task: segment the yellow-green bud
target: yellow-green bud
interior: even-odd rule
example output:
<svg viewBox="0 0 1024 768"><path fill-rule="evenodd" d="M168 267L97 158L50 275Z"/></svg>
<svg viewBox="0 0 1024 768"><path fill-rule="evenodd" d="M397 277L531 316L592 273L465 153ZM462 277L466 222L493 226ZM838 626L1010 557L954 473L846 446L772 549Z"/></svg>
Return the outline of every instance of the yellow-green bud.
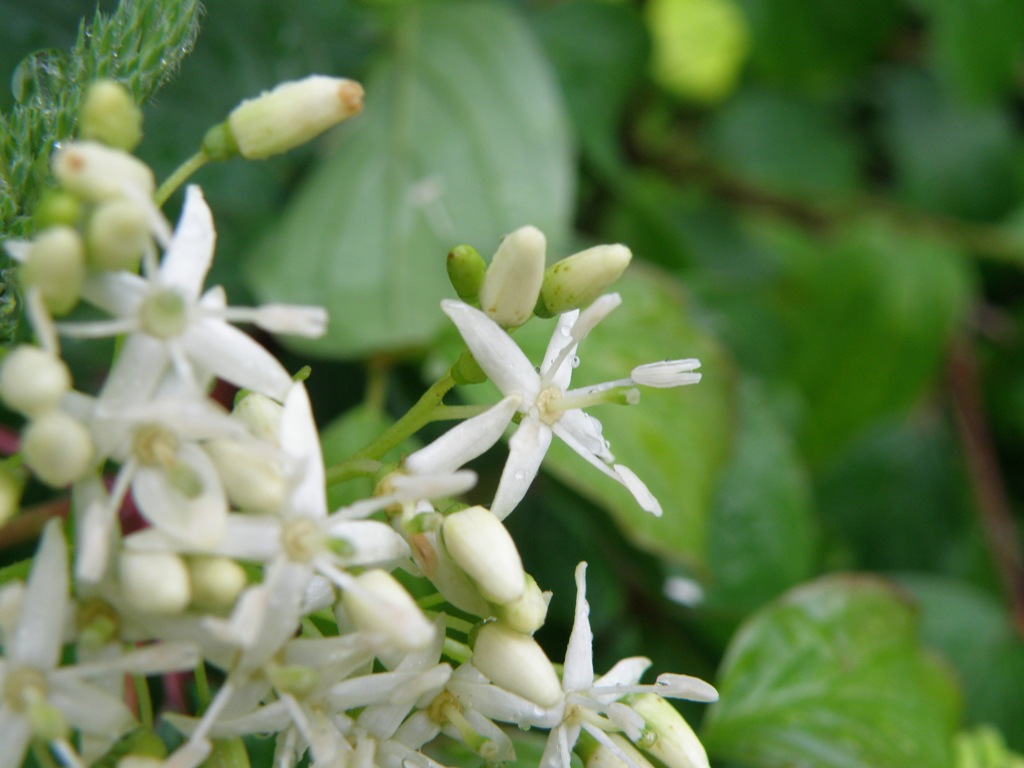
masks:
<svg viewBox="0 0 1024 768"><path fill-rule="evenodd" d="M260 159L284 152L304 144L338 123L362 111L364 92L362 86L353 80L314 75L301 80L283 83L255 98L244 101L229 114L227 125L232 139L243 158Z"/></svg>
<svg viewBox="0 0 1024 768"><path fill-rule="evenodd" d="M83 243L77 231L67 226L55 226L43 231L32 242L20 267L20 277L25 285L38 288L45 306L52 313L59 316L67 313L78 303L85 277L85 255Z"/></svg>
<svg viewBox="0 0 1024 768"><path fill-rule="evenodd" d="M142 113L125 86L114 80L104 79L95 81L88 87L79 117L79 135L84 139L91 139L121 150L130 151L138 145L142 135Z"/></svg>
<svg viewBox="0 0 1024 768"><path fill-rule="evenodd" d="M209 441L205 446L209 456L213 459L229 498L234 506L245 511L268 514L278 512L284 503L286 492L286 485L282 467L269 452L254 443L227 439Z"/></svg>
<svg viewBox="0 0 1024 768"><path fill-rule="evenodd" d="M52 159L52 170L59 183L67 190L91 201L96 201L127 196L129 189L146 196L151 196L155 189L155 178L151 169L144 163L128 153L91 141L79 141L67 144L56 152Z"/></svg>
<svg viewBox="0 0 1024 768"><path fill-rule="evenodd" d="M588 306L619 279L631 261L631 252L625 245L614 244L596 246L559 261L546 270L540 292L540 300L537 305L537 316L549 317Z"/></svg>
<svg viewBox="0 0 1024 768"><path fill-rule="evenodd" d="M525 590L518 599L503 605L496 606L495 612L497 617L506 625L518 632L531 635L544 624L549 603L553 593L549 591L542 591L531 575L525 574Z"/></svg>
<svg viewBox="0 0 1024 768"><path fill-rule="evenodd" d="M49 189L43 192L34 214L34 221L36 229L40 231L56 225L76 226L81 218L83 207L80 198L63 190L55 189Z"/></svg>
<svg viewBox="0 0 1024 768"><path fill-rule="evenodd" d="M269 682L280 692L284 692L301 697L307 696L315 689L320 676L316 669L303 665L273 666L268 672Z"/></svg>
<svg viewBox="0 0 1024 768"><path fill-rule="evenodd" d="M195 556L188 559L187 564L191 589L192 603L199 608L214 611L228 609L233 606L236 600L247 584L247 576L244 568L237 562L227 557L211 556Z"/></svg>
<svg viewBox="0 0 1024 768"><path fill-rule="evenodd" d="M94 447L89 433L85 426L69 415L59 410L52 410L29 422L22 434L21 447L26 465L44 482L55 487L64 487L81 478L91 469L94 457Z"/></svg>
<svg viewBox="0 0 1024 768"><path fill-rule="evenodd" d="M532 637L515 631L498 622L491 622L480 628L474 645L472 661L473 665L496 685L524 698L544 708L551 707L558 703L562 695L561 685L553 666L541 647Z"/></svg>
<svg viewBox="0 0 1024 768"><path fill-rule="evenodd" d="M486 270L486 265L482 257L476 249L468 245L458 245L449 252L446 263L448 277L459 298L464 301L471 303L477 300Z"/></svg>
<svg viewBox="0 0 1024 768"><path fill-rule="evenodd" d="M469 575L485 598L492 603L504 604L520 599L525 591L525 575L519 553L512 538L502 523L488 510L481 506L475 506L455 513L445 518L442 530L446 549L458 565Z"/></svg>
<svg viewBox="0 0 1024 768"><path fill-rule="evenodd" d="M690 726L673 705L655 693L645 693L629 697L626 702L645 720L647 727L645 735L636 744L643 750L654 756L668 768L710 768L705 749Z"/></svg>
<svg viewBox="0 0 1024 768"><path fill-rule="evenodd" d="M34 736L44 742L49 742L67 738L70 730L64 715L55 706L44 700L35 700L30 703L26 712L27 720Z"/></svg>
<svg viewBox="0 0 1024 768"><path fill-rule="evenodd" d="M0 398L10 408L30 417L38 415L55 408L71 387L71 375L65 363L59 358L38 347L30 345L20 345L8 353L0 366Z"/></svg>
<svg viewBox="0 0 1024 768"><path fill-rule="evenodd" d="M119 561L119 579L123 597L128 605L138 611L157 614L175 614L184 611L190 603L191 594L188 570L182 558L176 554L157 552L136 552L128 550L122 552Z"/></svg>
<svg viewBox="0 0 1024 768"><path fill-rule="evenodd" d="M86 240L89 264L97 269L135 271L138 267L144 249L150 238L146 213L136 202L126 199L115 199L99 205L90 217L87 225Z"/></svg>
<svg viewBox="0 0 1024 768"><path fill-rule="evenodd" d="M406 590L389 572L374 568L355 577L356 587L342 592L342 603L352 620L359 629L382 635L396 648L402 650L412 650L424 648L433 640L435 628L427 619Z"/></svg>
<svg viewBox="0 0 1024 768"><path fill-rule="evenodd" d="M282 412L283 408L281 404L262 394L256 393L249 393L236 402L232 411L232 417L238 419L253 436L272 445L278 445Z"/></svg>
<svg viewBox="0 0 1024 768"><path fill-rule="evenodd" d="M546 243L544 235L535 227L525 226L511 233L502 240L486 272L479 294L481 309L493 320L503 327L510 328L521 325L532 316L539 296L544 275Z"/></svg>

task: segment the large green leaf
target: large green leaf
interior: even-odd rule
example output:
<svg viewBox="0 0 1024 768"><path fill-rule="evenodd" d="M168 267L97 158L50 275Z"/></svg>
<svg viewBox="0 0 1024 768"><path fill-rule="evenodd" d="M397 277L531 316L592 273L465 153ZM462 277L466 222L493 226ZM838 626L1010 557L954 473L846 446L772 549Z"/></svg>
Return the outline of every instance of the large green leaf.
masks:
<svg viewBox="0 0 1024 768"><path fill-rule="evenodd" d="M529 222L544 230L554 250L565 240L573 193L571 146L564 112L551 72L534 39L514 13L501 3L480 1L412 5L401 10L394 33L394 45L368 78L366 110L339 136L338 151L309 177L251 264L250 282L261 299L323 304L332 314L326 337L296 347L323 356L350 357L385 350L401 350L429 343L443 323L438 301L448 294L444 257L451 247L463 241L492 252L502 234Z"/></svg>
<svg viewBox="0 0 1024 768"><path fill-rule="evenodd" d="M753 616L733 638L716 681L722 699L709 710L701 737L712 756L755 768L950 768L958 703L957 691L946 669L918 645L916 614L910 604L886 582L866 576L831 576L797 589Z"/></svg>
<svg viewBox="0 0 1024 768"><path fill-rule="evenodd" d="M723 474L709 521L708 565L710 577L707 593L707 605L739 618L812 575L817 557L816 532L809 477L792 439L760 385L750 380L740 387L739 427L734 455Z"/></svg>

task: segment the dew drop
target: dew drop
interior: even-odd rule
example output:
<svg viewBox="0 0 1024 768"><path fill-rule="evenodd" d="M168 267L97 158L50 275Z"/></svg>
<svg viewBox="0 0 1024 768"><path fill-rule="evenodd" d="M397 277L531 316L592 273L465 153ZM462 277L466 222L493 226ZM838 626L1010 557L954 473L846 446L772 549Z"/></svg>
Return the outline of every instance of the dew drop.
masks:
<svg viewBox="0 0 1024 768"><path fill-rule="evenodd" d="M526 472L522 470L518 470L514 472L513 476L515 480L520 481L524 480L526 477Z"/></svg>
<svg viewBox="0 0 1024 768"><path fill-rule="evenodd" d="M573 368L577 368L580 364L580 358L577 356L573 356L572 360L571 361L571 365Z"/></svg>
<svg viewBox="0 0 1024 768"><path fill-rule="evenodd" d="M570 328L567 326L562 326L560 329L560 333L564 336L569 337L571 334Z"/></svg>

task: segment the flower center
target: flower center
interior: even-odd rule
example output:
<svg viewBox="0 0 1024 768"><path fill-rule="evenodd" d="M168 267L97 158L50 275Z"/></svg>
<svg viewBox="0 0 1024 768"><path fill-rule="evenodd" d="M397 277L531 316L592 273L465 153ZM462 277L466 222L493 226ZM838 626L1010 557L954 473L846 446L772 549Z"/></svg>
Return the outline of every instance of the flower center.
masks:
<svg viewBox="0 0 1024 768"><path fill-rule="evenodd" d="M145 466L169 468L177 463L177 453L179 442L177 435L165 425L159 424L146 424L137 429L133 438L132 451L139 462Z"/></svg>
<svg viewBox="0 0 1024 768"><path fill-rule="evenodd" d="M144 332L161 339L166 339L183 334L188 324L187 304L183 296L171 289L163 289L154 292L147 296L141 304L139 311L139 321Z"/></svg>
<svg viewBox="0 0 1024 768"><path fill-rule="evenodd" d="M538 418L547 425L553 425L561 417L564 410L560 405L563 397L563 393L559 387L552 385L541 391L537 397L535 404Z"/></svg>
<svg viewBox="0 0 1024 768"><path fill-rule="evenodd" d="M320 551L323 537L317 525L313 520L306 518L300 518L288 522L283 526L281 536L282 549L291 560L297 562L309 562Z"/></svg>
<svg viewBox="0 0 1024 768"><path fill-rule="evenodd" d="M3 688L3 700L18 712L26 712L32 705L45 701L48 693L48 688L45 676L40 670L28 667L11 671L7 676Z"/></svg>

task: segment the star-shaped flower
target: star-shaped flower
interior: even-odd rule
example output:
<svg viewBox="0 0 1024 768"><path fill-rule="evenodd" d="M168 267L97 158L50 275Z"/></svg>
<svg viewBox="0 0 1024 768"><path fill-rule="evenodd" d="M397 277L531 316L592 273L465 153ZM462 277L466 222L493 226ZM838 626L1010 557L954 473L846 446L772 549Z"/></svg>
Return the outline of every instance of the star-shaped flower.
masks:
<svg viewBox="0 0 1024 768"><path fill-rule="evenodd" d="M610 387L602 385L569 390L571 375L576 361L576 348L589 331L622 302L618 294L609 294L599 298L585 310L560 315L540 369L534 367L510 336L482 312L462 302L451 300L442 301L442 308L455 324L481 368L504 395L520 397L518 409L523 415L519 427L509 442L510 454L490 510L501 519L508 515L525 495L555 435L592 465L627 488L644 510L660 516L661 506L642 481L626 466L616 463L602 434L602 424L581 409Z"/></svg>

